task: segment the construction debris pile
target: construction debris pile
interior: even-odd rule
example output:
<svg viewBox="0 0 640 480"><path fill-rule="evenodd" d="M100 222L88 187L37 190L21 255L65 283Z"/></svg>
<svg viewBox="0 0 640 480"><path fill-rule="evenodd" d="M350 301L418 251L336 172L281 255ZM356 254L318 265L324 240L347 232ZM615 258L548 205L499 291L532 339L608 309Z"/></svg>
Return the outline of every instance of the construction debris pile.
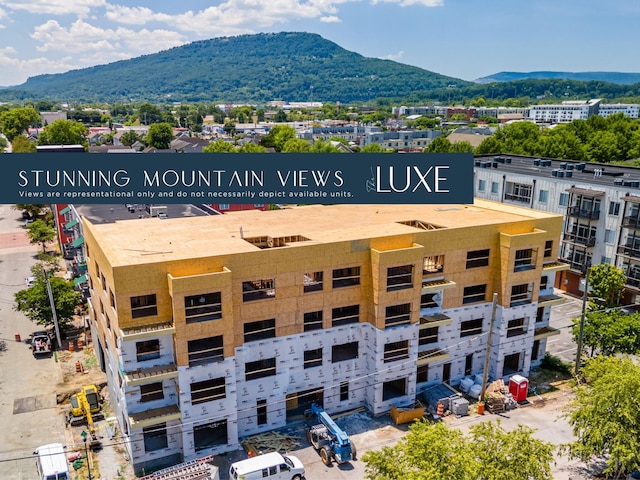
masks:
<svg viewBox="0 0 640 480"><path fill-rule="evenodd" d="M517 407L517 404L509 390L509 388L502 379L498 379L490 384L487 388L485 394L485 404L488 411L495 414L502 413Z"/></svg>
<svg viewBox="0 0 640 480"><path fill-rule="evenodd" d="M301 445L298 442L299 438L283 434L276 431L272 431L253 436L246 439L242 442L244 448L250 456L274 452L286 453Z"/></svg>

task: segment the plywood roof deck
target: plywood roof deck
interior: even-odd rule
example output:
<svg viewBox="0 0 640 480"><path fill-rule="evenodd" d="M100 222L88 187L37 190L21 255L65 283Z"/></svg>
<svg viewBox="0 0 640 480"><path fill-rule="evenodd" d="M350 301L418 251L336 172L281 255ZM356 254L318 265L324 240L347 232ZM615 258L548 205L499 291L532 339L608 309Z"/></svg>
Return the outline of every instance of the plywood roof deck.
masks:
<svg viewBox="0 0 640 480"><path fill-rule="evenodd" d="M415 233L419 230L415 227L401 223L417 221L443 228L462 228L554 217L558 215L477 199L473 205L314 205L271 211L244 211L215 216L180 218L161 220L154 218L129 220L106 224L88 224L87 229L93 233L114 266L174 260L258 251L259 247L248 242L244 238L267 236L274 237L302 236L310 239L299 244L328 243Z"/></svg>

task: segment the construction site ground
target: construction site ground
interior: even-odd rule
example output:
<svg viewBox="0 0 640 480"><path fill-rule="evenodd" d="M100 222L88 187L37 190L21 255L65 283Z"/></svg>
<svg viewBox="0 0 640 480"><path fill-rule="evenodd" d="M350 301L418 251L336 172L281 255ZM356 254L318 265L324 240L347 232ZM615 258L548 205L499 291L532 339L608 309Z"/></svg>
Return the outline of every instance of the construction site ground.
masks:
<svg viewBox="0 0 640 480"><path fill-rule="evenodd" d="M67 350L60 353L59 358L65 386L59 390L57 397L59 404L60 414L66 417L69 410L69 397L76 393L85 385L96 385L100 389L103 400L103 419L94 422L95 439L87 440L89 446L93 446L91 454L93 476L102 480L115 480L135 478L125 449L122 445L117 424L110 406L109 399L106 389L106 376L98 367L91 345L83 350L71 352ZM66 433L67 444L84 445L81 435L83 431L88 433L88 426L84 424L70 427L67 422ZM85 469L78 471L79 479L84 479ZM77 372L77 361L81 366L81 371Z"/></svg>

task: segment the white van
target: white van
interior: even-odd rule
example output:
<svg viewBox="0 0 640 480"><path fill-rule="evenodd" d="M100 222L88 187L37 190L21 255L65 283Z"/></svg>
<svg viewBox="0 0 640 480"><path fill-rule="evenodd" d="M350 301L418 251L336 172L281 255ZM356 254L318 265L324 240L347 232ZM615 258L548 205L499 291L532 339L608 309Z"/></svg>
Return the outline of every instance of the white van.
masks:
<svg viewBox="0 0 640 480"><path fill-rule="evenodd" d="M230 478L234 480L256 480L266 478L270 480L300 480L304 478L304 467L301 461L295 456L284 455L276 452L256 456L249 459L233 463L230 468L229 473Z"/></svg>
<svg viewBox="0 0 640 480"><path fill-rule="evenodd" d="M36 462L39 480L66 480L70 479L67 461L64 451L64 446L60 443L53 443L38 447L33 454L37 455Z"/></svg>

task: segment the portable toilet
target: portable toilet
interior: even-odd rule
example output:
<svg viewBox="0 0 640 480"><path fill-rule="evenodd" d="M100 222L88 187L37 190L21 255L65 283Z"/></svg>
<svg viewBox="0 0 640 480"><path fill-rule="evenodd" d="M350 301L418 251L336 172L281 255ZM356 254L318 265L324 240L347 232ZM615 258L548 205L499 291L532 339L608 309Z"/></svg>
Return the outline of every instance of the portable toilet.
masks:
<svg viewBox="0 0 640 480"><path fill-rule="evenodd" d="M513 397L516 402L526 401L528 393L529 383L528 379L520 375L514 375L510 377L509 386L509 392Z"/></svg>

